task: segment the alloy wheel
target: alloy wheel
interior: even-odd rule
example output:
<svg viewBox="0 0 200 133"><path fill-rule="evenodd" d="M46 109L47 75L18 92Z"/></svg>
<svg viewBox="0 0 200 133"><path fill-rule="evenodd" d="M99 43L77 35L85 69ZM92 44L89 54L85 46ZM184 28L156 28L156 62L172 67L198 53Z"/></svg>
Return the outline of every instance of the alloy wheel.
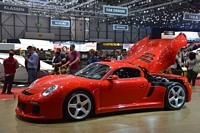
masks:
<svg viewBox="0 0 200 133"><path fill-rule="evenodd" d="M74 95L69 99L68 104L67 110L69 115L74 119L78 120L86 118L91 111L92 109L92 102L89 96L85 94L81 93L78 93Z"/></svg>
<svg viewBox="0 0 200 133"><path fill-rule="evenodd" d="M176 85L172 87L171 88L168 93L168 99L170 106L174 107L172 108L177 108L177 109L181 107L182 107L182 106L185 102L185 98L186 96L185 91L182 86Z"/></svg>

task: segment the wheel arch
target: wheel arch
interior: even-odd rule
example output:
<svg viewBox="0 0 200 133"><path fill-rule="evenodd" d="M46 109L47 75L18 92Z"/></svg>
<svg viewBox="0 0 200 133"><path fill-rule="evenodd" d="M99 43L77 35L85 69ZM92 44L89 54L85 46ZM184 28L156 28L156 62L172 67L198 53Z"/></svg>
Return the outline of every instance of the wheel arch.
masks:
<svg viewBox="0 0 200 133"><path fill-rule="evenodd" d="M173 84L178 83L182 85L185 89L186 93L186 99L188 99L188 92L187 88L184 84L184 82L185 81L181 80L176 79L176 80L168 83L166 87L166 89L169 89L169 86Z"/></svg>
<svg viewBox="0 0 200 133"><path fill-rule="evenodd" d="M167 105L166 100L166 98L167 94L166 94L169 89L171 89L171 87L175 85L179 85L183 87L184 87L185 95L185 101L183 105L185 104L187 97L187 90L184 84L182 84L179 82L169 82L166 86L166 90L164 100L164 108L167 109L173 110L171 109L170 108L165 105ZM175 108L175 110L176 110L176 109Z"/></svg>

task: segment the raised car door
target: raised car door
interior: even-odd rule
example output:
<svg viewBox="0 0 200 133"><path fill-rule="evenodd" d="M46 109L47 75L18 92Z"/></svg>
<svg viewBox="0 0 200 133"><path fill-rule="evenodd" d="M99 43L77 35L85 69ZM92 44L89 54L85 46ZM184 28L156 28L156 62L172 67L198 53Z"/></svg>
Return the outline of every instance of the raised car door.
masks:
<svg viewBox="0 0 200 133"><path fill-rule="evenodd" d="M113 76L114 74L118 75L119 78L117 79L107 79L103 81L101 88L101 107L111 106L116 105L121 106L119 105L130 104L140 101L140 99L142 99L145 92L148 86L148 81L143 77L141 77L141 73L140 70L131 68L121 68L116 70L113 72Z"/></svg>

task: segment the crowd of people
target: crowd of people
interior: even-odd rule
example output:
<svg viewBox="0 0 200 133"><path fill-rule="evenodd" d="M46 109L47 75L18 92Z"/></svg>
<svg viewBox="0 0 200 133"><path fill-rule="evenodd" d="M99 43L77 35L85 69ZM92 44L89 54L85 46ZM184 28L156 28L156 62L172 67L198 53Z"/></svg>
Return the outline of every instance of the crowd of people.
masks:
<svg viewBox="0 0 200 133"><path fill-rule="evenodd" d="M175 64L171 65L166 71L166 73L170 73L178 75L187 76L188 80L189 83L193 86L195 86L198 73L193 70L196 63L200 63L199 53L195 53L191 51L185 51L181 52L178 52L177 56L176 54ZM188 75L184 75L184 71L188 72L186 74ZM183 68L186 68L186 70L183 70Z"/></svg>
<svg viewBox="0 0 200 133"><path fill-rule="evenodd" d="M92 62L96 62L104 60L121 60L125 58L126 56L126 49L122 49L121 52L116 50L114 54L115 55L110 55L107 53L103 54L103 52L101 51L96 51L96 53L94 49L90 49L89 52L90 57L89 58L87 64L94 63Z"/></svg>
<svg viewBox="0 0 200 133"><path fill-rule="evenodd" d="M52 60L52 66L54 69L54 74L75 74L80 68L80 52L75 50L75 45L71 43L69 50L64 50L64 51L58 48L55 52L54 56ZM186 67L187 69L187 74L188 82L193 86L195 86L197 75L198 73L194 72L193 69L195 64L200 62L200 59L196 57L198 54L191 52L179 52L176 57L176 62L167 69L166 71L168 74L170 69L172 74L174 74L183 75L182 71L183 73L182 67ZM19 65L18 61L14 58L14 51L10 50L8 58L4 59L3 65L4 65L5 76L5 80L4 85L2 90L2 94L7 93L12 95L12 91L11 91L14 78L16 71L16 70L19 66ZM28 46L27 48L27 52L28 54L24 56L25 62L25 66L27 71L28 77L28 83L30 84L34 82L37 78L37 73L40 69L40 60L38 55L36 52L36 48L33 46ZM127 53L125 49L123 49L120 51L115 51L114 55L112 56L107 54L103 55L102 51L95 51L94 49L90 49L89 52L89 57L87 63L88 64L95 62L98 62L104 60L121 60L125 58ZM60 70L65 69L64 72Z"/></svg>
<svg viewBox="0 0 200 133"><path fill-rule="evenodd" d="M80 52L75 50L75 45L73 44L71 44L68 52L68 49L62 50L59 48L56 49L55 54L52 60L52 65L54 68L54 74L73 74L77 72L81 67L80 66ZM95 62L98 62L104 60L121 60L125 58L126 56L126 50L124 49L121 50L121 52L117 51L114 52L116 53L112 56L108 54L106 54L104 55L102 51L96 51L93 49L91 49L87 52L89 53L89 57L87 61L87 65L88 64Z"/></svg>
<svg viewBox="0 0 200 133"><path fill-rule="evenodd" d="M63 51L59 48L56 49L55 54L55 55L52 60L52 65L54 68L54 72L52 73L57 74L63 73L62 74L66 73L68 74L72 74L76 73L79 69L80 57L80 52L76 51L75 49L75 45L73 44L71 44L69 49L70 51L67 50ZM63 70L60 69L65 69Z"/></svg>
<svg viewBox="0 0 200 133"><path fill-rule="evenodd" d="M187 51L183 51L185 52L178 52L178 53L175 60L175 64L171 65L165 72L184 76L184 72L181 68L186 67L188 82L191 83L192 86L195 86L196 80L198 73L194 72L193 69L195 64L200 62L200 59L196 58L199 55L196 53L191 52ZM60 64L56 64L59 65L60 68L67 68L67 72L65 72L63 73L73 74L79 70L80 66L80 53L77 51L75 51L75 47L76 46L72 45L70 47L70 52L67 51L64 57L67 59L68 60L66 60L61 57L60 62L55 62L56 60L52 61ZM122 49L121 51L115 51L114 55L112 56L108 54L103 54L103 52L101 51L95 51L94 49L90 49L89 52L89 57L87 63L88 64L95 62L98 62L104 60L121 60L125 58L126 58L127 53L126 49ZM60 69L55 69L56 72L54 73L58 74ZM62 52L58 50L60 54Z"/></svg>

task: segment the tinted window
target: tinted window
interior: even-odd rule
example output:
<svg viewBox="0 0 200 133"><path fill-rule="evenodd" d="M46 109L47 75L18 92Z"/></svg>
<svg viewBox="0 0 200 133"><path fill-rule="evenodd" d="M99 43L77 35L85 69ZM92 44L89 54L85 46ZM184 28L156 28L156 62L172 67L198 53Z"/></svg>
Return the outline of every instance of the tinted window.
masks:
<svg viewBox="0 0 200 133"><path fill-rule="evenodd" d="M108 74L108 72L111 68L110 66L102 64L94 63L93 63L89 65L75 74L75 76L78 76L87 78L96 79L100 79L104 77L107 72Z"/></svg>
<svg viewBox="0 0 200 133"><path fill-rule="evenodd" d="M118 75L120 79L121 78L128 78L141 77L141 73L140 72L138 69L130 68L121 68L116 70L112 73Z"/></svg>

